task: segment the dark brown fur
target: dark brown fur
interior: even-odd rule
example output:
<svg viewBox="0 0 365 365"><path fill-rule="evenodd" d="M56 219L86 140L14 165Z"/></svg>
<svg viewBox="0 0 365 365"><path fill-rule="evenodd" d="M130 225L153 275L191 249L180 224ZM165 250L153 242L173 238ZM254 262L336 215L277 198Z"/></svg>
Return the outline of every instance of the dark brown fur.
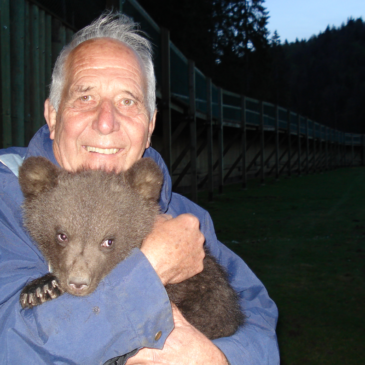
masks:
<svg viewBox="0 0 365 365"><path fill-rule="evenodd" d="M32 157L25 161L19 171L19 181L25 198L24 205L24 219L26 227L39 246L46 259L51 265L53 273L33 281L24 288L20 301L25 309L55 298L65 292L79 296L87 295L94 291L100 282L116 265L127 257L133 248L140 248L143 240L151 230L159 209L158 200L163 179L163 174L152 159L141 159L127 172L118 174L101 171L83 171L72 173L58 168L43 157ZM169 297L179 308L187 320L211 339L233 334L243 322L243 315L240 309L237 295L228 282L226 273L207 252L203 272L179 284L165 286ZM107 245L112 242L111 248Z"/></svg>

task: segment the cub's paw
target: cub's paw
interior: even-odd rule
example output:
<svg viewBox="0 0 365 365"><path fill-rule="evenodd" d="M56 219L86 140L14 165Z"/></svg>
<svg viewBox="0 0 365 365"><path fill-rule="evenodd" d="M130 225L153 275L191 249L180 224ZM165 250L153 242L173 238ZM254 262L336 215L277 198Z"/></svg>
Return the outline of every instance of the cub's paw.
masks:
<svg viewBox="0 0 365 365"><path fill-rule="evenodd" d="M24 287L20 295L20 303L23 308L31 308L38 305L56 298L63 294L64 292L59 285L58 280L53 274L50 273L42 277L34 280Z"/></svg>

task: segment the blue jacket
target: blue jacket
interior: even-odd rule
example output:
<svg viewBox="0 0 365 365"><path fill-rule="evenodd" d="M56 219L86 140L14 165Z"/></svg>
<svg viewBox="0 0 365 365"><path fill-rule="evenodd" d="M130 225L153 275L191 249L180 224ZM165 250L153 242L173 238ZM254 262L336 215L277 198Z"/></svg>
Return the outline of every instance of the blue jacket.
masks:
<svg viewBox="0 0 365 365"><path fill-rule="evenodd" d="M54 300L32 309L22 310L18 300L20 292L27 282L48 273L47 263L37 247L23 228L21 206L23 198L17 179L17 170L23 159L32 156L44 156L57 165L53 152L48 127L44 126L38 131L27 148L9 148L0 152L0 364L102 364L109 359L141 347L162 348L165 340L174 327L170 304L163 286L157 275L143 254L137 248L102 281L96 291L87 297L77 297L66 294ZM160 155L150 147L143 156L152 157L163 170L165 178L160 201L162 211L175 216L188 212L198 217L210 251L228 271L234 288L240 293L243 308L247 316L247 324L231 337L213 341L225 354L231 365L252 364L280 364L275 330L278 313L274 302L270 299L264 286L241 259L217 240L212 222L208 213L184 197L171 192L171 180ZM159 331L163 332L161 338L156 341L155 334Z"/></svg>

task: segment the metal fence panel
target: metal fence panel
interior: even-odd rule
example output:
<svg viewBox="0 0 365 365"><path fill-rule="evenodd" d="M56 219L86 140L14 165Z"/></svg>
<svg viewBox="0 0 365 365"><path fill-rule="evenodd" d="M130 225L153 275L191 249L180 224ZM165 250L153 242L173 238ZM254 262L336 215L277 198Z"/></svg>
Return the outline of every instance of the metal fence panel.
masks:
<svg viewBox="0 0 365 365"><path fill-rule="evenodd" d="M206 78L203 73L201 73L196 67L195 69L195 73L196 103L196 109L204 113L208 112L207 111L207 82Z"/></svg>
<svg viewBox="0 0 365 365"><path fill-rule="evenodd" d="M241 99L240 95L223 91L223 114L224 120L231 121L229 122L241 123L242 116L241 111Z"/></svg>
<svg viewBox="0 0 365 365"><path fill-rule="evenodd" d="M176 97L188 104L189 98L189 84L188 79L189 81L188 66L188 61L175 46L171 43L170 55L171 61L171 94Z"/></svg>

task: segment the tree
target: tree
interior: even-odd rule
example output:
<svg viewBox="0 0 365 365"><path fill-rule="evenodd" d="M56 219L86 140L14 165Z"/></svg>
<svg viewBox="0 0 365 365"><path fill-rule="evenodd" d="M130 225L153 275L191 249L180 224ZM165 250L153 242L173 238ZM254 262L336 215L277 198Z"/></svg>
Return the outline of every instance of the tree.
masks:
<svg viewBox="0 0 365 365"><path fill-rule="evenodd" d="M266 27L269 16L264 6L264 0L217 0L215 3L215 10L214 14L215 26L214 32L216 36L214 47L214 52L216 56L216 62L218 66L215 74L218 81L222 85L234 91L248 95L254 96L258 96L256 91L265 89L265 77L268 71L269 60L268 45L268 31ZM231 72L230 79L233 84L226 83L227 78L222 77L226 68Z"/></svg>
<svg viewBox="0 0 365 365"><path fill-rule="evenodd" d="M215 5L214 19L215 23L216 42L215 46L217 54L224 54L224 50L228 48L239 58L244 57L251 52L258 50L267 46L268 31L266 28L269 16L263 5L265 0L216 0Z"/></svg>
<svg viewBox="0 0 365 365"><path fill-rule="evenodd" d="M279 45L271 44L270 50L274 66L272 72L270 89L273 97L265 100L271 101L299 113L327 126L347 132L358 133L364 133L365 129L365 86L365 24L361 18L355 20L351 18L339 28L328 26L324 31L306 41L305 40Z"/></svg>
<svg viewBox="0 0 365 365"><path fill-rule="evenodd" d="M281 42L280 37L276 29L273 33L273 34L270 40L270 45L273 47L280 46Z"/></svg>

